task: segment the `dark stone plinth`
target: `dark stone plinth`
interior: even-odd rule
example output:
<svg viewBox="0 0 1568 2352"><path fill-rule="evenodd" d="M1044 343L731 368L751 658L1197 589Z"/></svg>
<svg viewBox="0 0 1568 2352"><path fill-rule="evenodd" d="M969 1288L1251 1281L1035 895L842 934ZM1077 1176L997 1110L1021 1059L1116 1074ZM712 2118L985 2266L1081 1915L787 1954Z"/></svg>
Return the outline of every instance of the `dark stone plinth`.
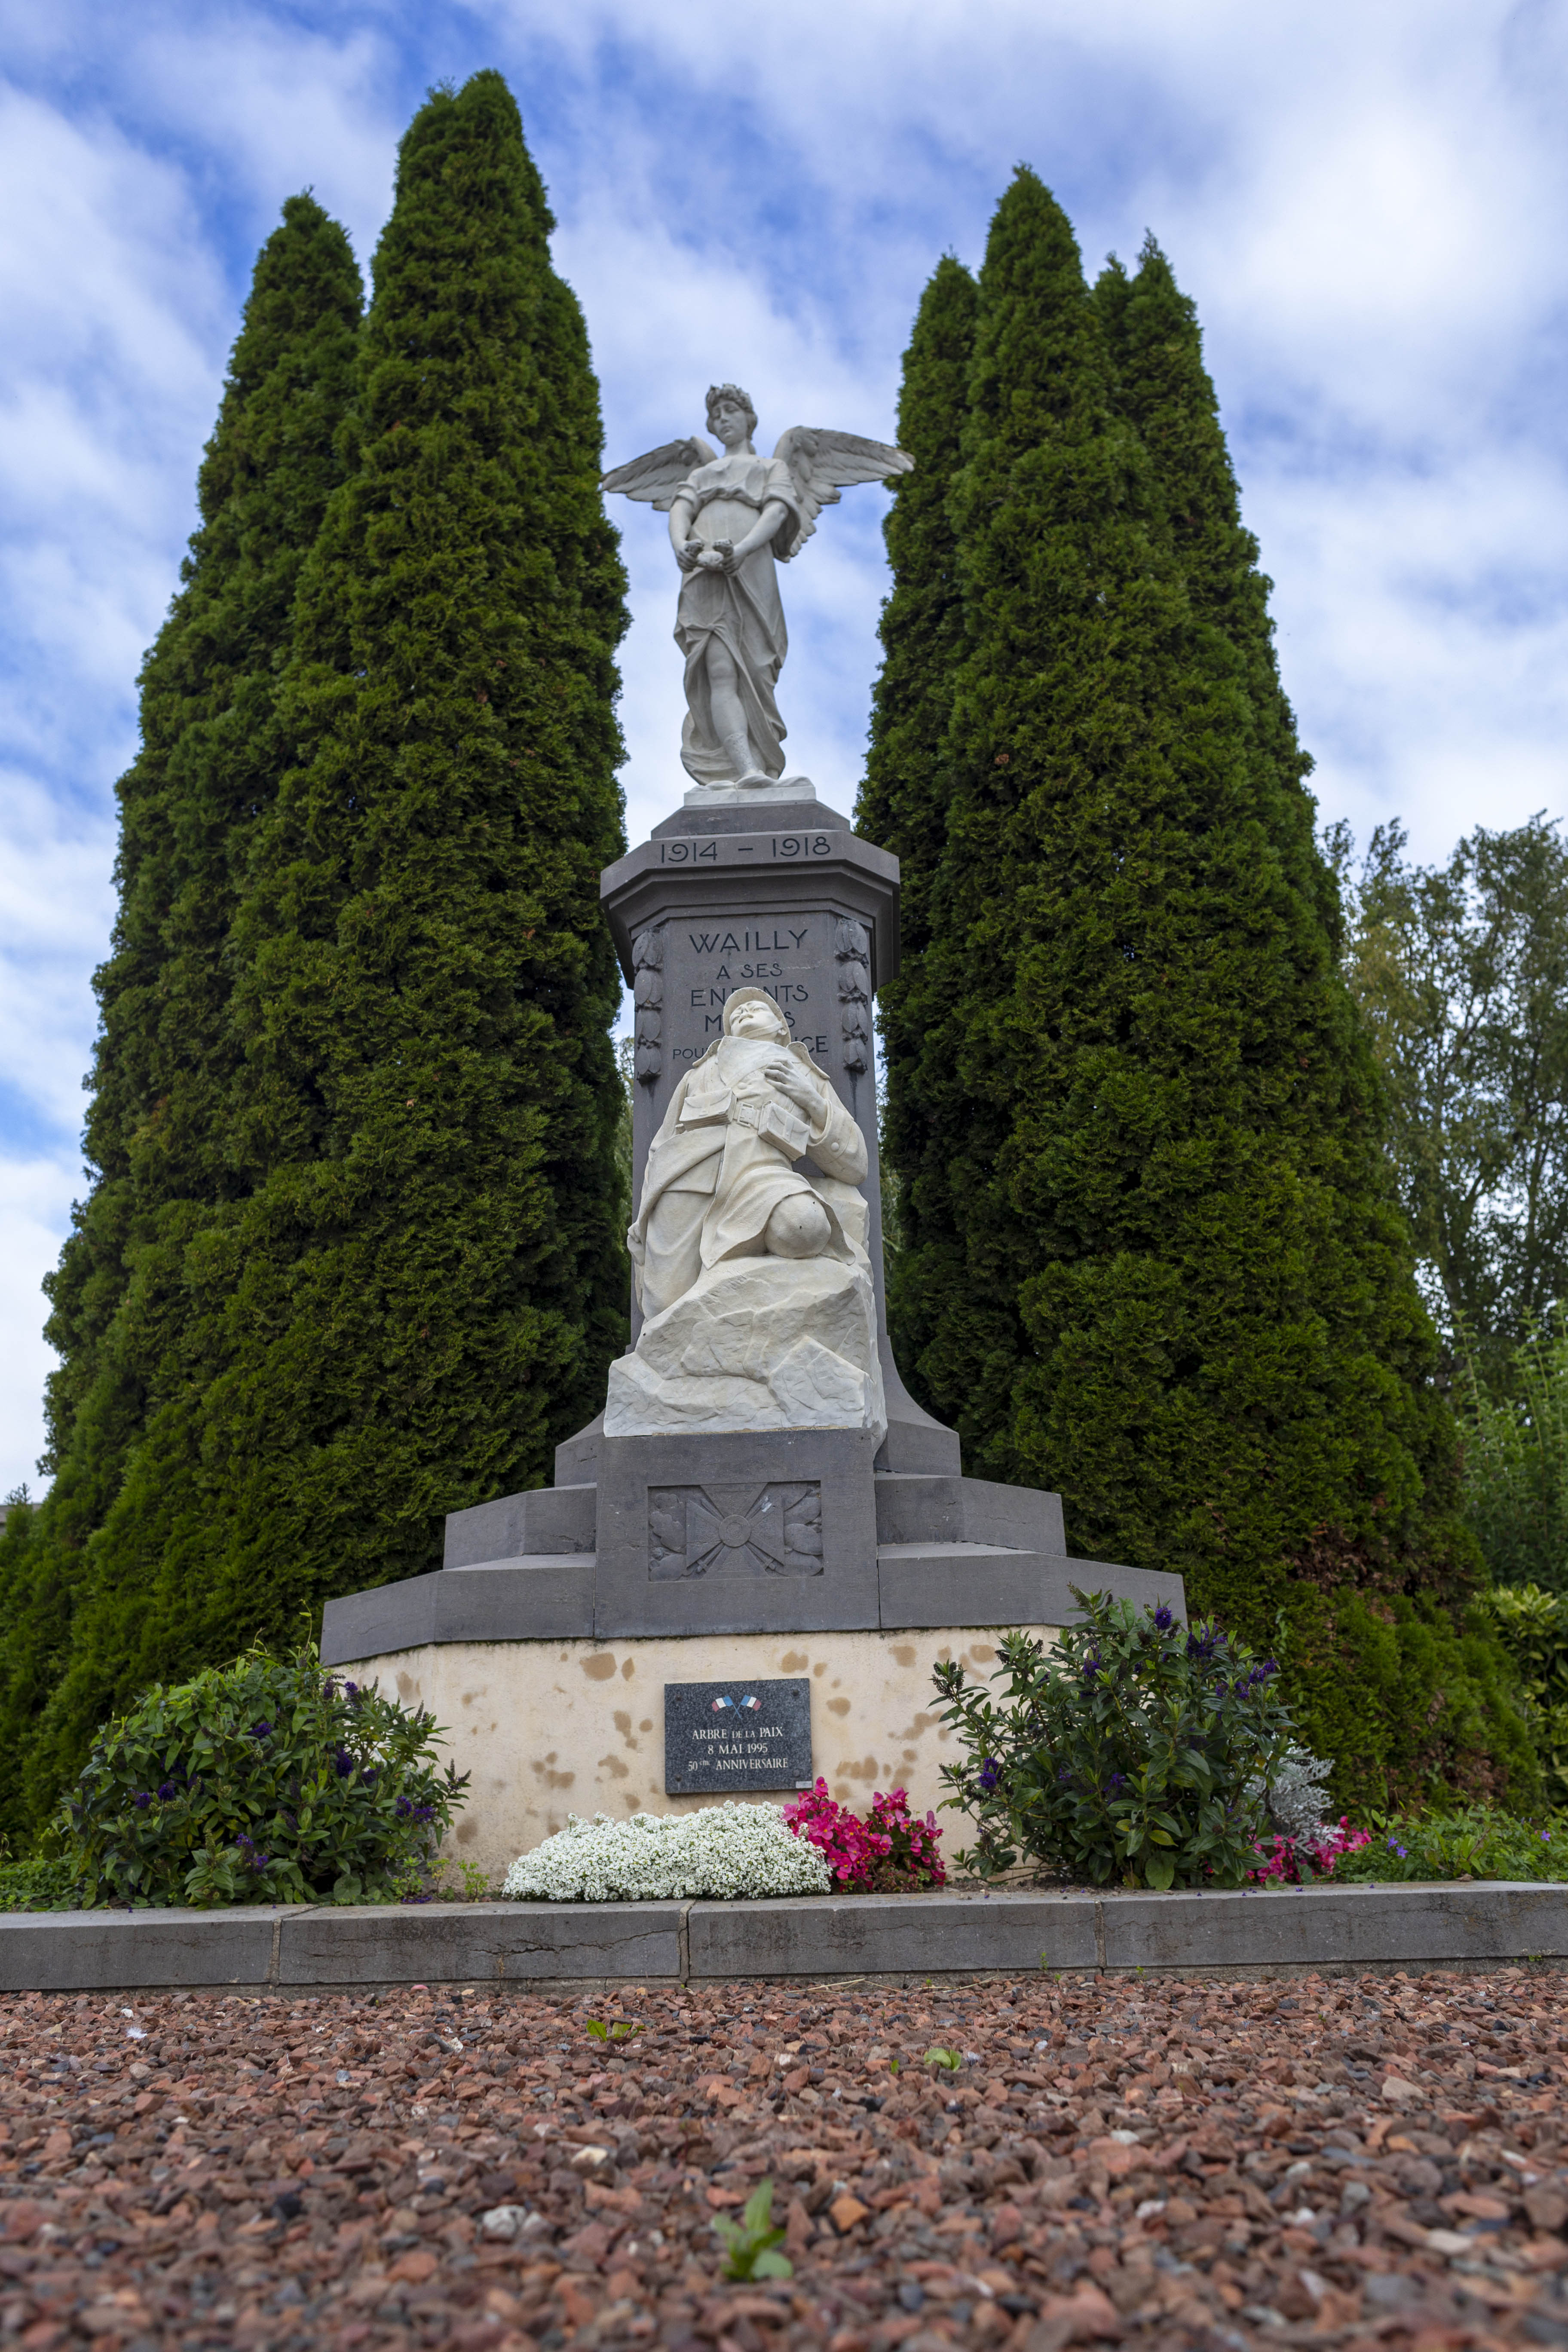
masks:
<svg viewBox="0 0 1568 2352"><path fill-rule="evenodd" d="M595 1630L603 1637L670 1633L808 1631L873 1626L878 1622L876 1516L872 1466L876 1440L870 1432L833 1429L605 1439L599 1460Z"/></svg>
<svg viewBox="0 0 1568 2352"><path fill-rule="evenodd" d="M959 1440L908 1395L888 1343L883 1291L877 1105L872 1070L872 999L898 966L898 865L890 855L856 836L838 812L809 803L677 812L601 877L602 900L636 1003L633 1160L638 1198L647 1150L679 1080L720 1034L723 1001L736 987L757 984L772 995L861 1128L868 1151L868 1250L878 1300L879 1340L889 1426L877 1467L900 1472L960 1472ZM557 1484L586 1482L597 1476L598 1430L593 1423L557 1452ZM633 1338L641 1324L634 1304Z"/></svg>
<svg viewBox="0 0 1568 2352"><path fill-rule="evenodd" d="M804 1678L665 1684L665 1788L668 1794L721 1793L810 1788L813 1782L810 1681Z"/></svg>
<svg viewBox="0 0 1568 2352"><path fill-rule="evenodd" d="M325 1602L321 1653L324 1664L337 1665L434 1644L529 1639L583 1639L594 1636L594 1556L590 1553L565 1561L559 1559L524 1559L500 1566L435 1572Z"/></svg>
<svg viewBox="0 0 1568 2352"><path fill-rule="evenodd" d="M511 1496L449 1518L447 1570L327 1602L321 1655L333 1665L438 1643L586 1638L603 1642L667 1633L802 1632L1070 1624L1080 1618L1074 1587L1151 1606L1163 1601L1185 1616L1180 1577L1068 1556L1059 1496L955 1475L871 1473L864 1433L829 1431L594 1442L608 1467L607 1492L588 1482Z"/></svg>

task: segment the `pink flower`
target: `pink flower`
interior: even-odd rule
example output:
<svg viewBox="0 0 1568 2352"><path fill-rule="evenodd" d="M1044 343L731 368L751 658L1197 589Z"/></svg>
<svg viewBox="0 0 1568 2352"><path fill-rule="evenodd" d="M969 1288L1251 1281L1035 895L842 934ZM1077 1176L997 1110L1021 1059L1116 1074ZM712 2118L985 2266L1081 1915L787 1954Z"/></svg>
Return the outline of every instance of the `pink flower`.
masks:
<svg viewBox="0 0 1568 2352"><path fill-rule="evenodd" d="M1277 1832L1272 1842L1272 1851L1259 1846L1260 1864L1247 1874L1257 1884L1301 1884L1301 1865L1304 1861L1311 1876L1331 1875L1339 1859L1370 1843L1371 1832L1351 1828L1347 1815L1336 1826L1322 1829L1312 1838L1298 1841Z"/></svg>
<svg viewBox="0 0 1568 2352"><path fill-rule="evenodd" d="M875 1795L871 1812L864 1821L831 1797L825 1780L819 1777L812 1789L791 1801L783 1809L784 1821L793 1832L819 1848L837 1883L868 1889L879 1866L890 1861L894 1871L915 1885L944 1884L945 1871L935 1848L941 1832L930 1812L922 1822L910 1815L905 1790Z"/></svg>

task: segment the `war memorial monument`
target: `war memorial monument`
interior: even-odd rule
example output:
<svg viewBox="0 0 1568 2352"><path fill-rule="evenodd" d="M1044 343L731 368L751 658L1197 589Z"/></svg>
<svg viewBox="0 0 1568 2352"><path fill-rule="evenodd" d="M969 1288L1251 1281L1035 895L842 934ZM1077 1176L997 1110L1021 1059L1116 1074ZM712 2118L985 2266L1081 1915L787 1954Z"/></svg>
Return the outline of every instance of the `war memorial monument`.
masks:
<svg viewBox="0 0 1568 2352"><path fill-rule="evenodd" d="M963 1476L958 1439L908 1395L889 1347L884 1295L871 1004L899 963L899 866L786 766L775 688L788 646L777 577L845 487L910 469L897 448L834 431L793 427L763 459L746 394L726 383L708 394L708 423L723 453L693 436L616 469L604 486L666 512L680 585L675 635L685 658L684 803L602 876L602 899L636 1007L632 1349L611 1367L604 1412L555 1451L555 1483L448 1516L443 1570L327 1604L322 1657L433 1708L475 1783L460 1839L473 1858L497 1869L563 1825L568 1812L662 1811L798 1788L819 1773L846 1800L903 1785L918 1811L938 1802L944 1734L933 1709L932 1663L962 1655L984 1673L1000 1628L1056 1629L1075 1616L1072 1585L1183 1606L1180 1579L1068 1558L1059 1496Z"/></svg>

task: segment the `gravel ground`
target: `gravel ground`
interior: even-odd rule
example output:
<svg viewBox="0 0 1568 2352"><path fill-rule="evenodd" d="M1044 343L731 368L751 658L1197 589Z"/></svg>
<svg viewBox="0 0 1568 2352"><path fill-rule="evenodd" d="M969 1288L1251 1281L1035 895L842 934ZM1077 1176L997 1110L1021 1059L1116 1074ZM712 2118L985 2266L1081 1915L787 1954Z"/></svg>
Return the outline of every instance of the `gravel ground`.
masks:
<svg viewBox="0 0 1568 2352"><path fill-rule="evenodd" d="M1473 1975L1222 1982L1061 1977L898 1989L860 1984L633 1990L605 2000L430 1990L301 1998L32 1996L0 2000L7 2095L0 2106L0 2340L45 2352L88 2338L102 2352L170 2347L453 2347L459 2352L646 2344L722 2352L930 2352L955 2343L1037 2352L1105 2340L1163 2347L1306 2344L1446 2352L1452 2347L1568 2343L1568 2126L1561 1978L1523 1969ZM770 2176L794 2278L730 2285L712 2223ZM586 2028L620 2018L642 2030L613 2049ZM925 2062L934 2045L963 2053L955 2074Z"/></svg>

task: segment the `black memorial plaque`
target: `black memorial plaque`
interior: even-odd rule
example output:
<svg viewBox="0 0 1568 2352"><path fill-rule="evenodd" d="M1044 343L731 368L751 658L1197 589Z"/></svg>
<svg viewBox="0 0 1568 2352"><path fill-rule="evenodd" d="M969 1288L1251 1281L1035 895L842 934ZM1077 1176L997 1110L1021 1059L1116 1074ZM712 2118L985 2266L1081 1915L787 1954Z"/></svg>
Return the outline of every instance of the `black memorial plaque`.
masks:
<svg viewBox="0 0 1568 2352"><path fill-rule="evenodd" d="M665 1685L666 1794L723 1793L809 1788L813 1783L809 1680L801 1678Z"/></svg>

